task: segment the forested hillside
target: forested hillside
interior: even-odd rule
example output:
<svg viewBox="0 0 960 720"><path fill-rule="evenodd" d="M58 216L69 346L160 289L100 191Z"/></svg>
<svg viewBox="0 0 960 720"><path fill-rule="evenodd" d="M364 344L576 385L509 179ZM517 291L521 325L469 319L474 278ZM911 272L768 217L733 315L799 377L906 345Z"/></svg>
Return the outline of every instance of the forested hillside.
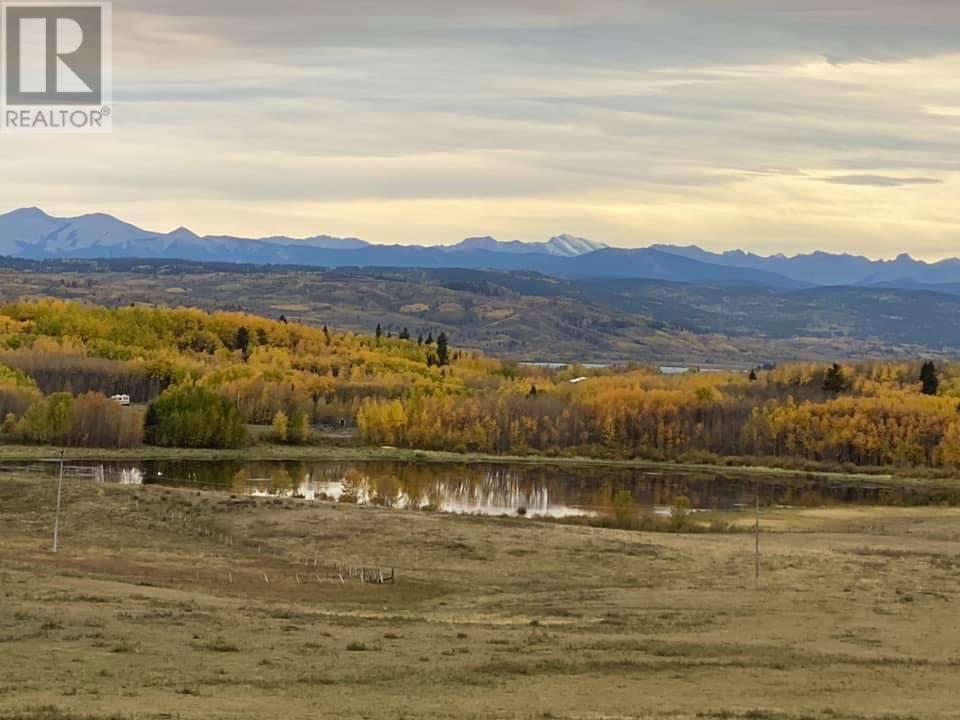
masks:
<svg viewBox="0 0 960 720"><path fill-rule="evenodd" d="M796 360L875 359L960 356L960 295L939 291L852 287L785 290L748 285L724 286L643 280L563 280L533 273L442 269L377 269L330 271L320 269L134 260L24 262L0 259L0 303L47 296L113 307L139 304L201 308L210 311L239 311L333 327L362 334L371 333L377 324L397 335L406 326L413 334L444 331L457 339L458 346L525 361L598 363L635 361L665 364L707 364L739 367Z"/></svg>
<svg viewBox="0 0 960 720"><path fill-rule="evenodd" d="M445 334L378 331L365 335L236 313L206 313L195 309L111 308L48 300L10 304L0 309L0 415L6 440L123 447L143 442L174 447L234 447L251 442L247 425L265 425L276 442L310 443L319 425L357 425L365 442L417 448L496 453L580 454L598 457L719 461L724 458L878 466L960 467L960 365L914 362L794 364L746 373L694 373L671 377L647 367L547 370L459 351ZM135 407L124 408L106 398L115 393L131 394Z"/></svg>
<svg viewBox="0 0 960 720"><path fill-rule="evenodd" d="M236 313L208 314L198 310L174 310L133 307L110 309L58 300L9 304L0 311L0 365L6 366L0 404L9 431L14 424L13 414L24 436L53 440L52 433L32 430L43 424L35 420L39 410L28 411L41 393L60 401L60 394L129 394L136 405L152 402L163 392L190 386L230 399L229 405L245 423L270 424L281 410L296 425L352 423L363 399L394 398L409 394L462 393L484 386L492 372L501 372L503 365L471 354L454 353L443 334L401 338L382 332L368 337L339 331ZM186 440L174 444L195 444Z"/></svg>

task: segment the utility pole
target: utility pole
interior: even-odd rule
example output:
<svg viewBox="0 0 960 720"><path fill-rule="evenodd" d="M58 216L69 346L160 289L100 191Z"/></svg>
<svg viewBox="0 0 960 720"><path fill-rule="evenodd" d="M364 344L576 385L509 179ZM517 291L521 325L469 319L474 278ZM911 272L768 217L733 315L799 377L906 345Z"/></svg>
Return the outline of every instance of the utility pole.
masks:
<svg viewBox="0 0 960 720"><path fill-rule="evenodd" d="M53 537L53 553L57 553L58 549L59 533L59 525L62 503L62 493L64 473L64 451L61 447L60 453L59 476L57 494L56 510Z"/></svg>
<svg viewBox="0 0 960 720"><path fill-rule="evenodd" d="M756 496L755 511L755 583L757 587L759 587L760 575L760 504L759 491Z"/></svg>

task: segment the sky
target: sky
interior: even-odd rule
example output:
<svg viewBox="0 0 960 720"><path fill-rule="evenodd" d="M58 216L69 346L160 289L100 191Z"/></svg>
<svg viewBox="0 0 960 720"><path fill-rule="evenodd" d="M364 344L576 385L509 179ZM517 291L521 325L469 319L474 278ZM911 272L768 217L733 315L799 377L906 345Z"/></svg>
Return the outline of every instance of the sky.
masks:
<svg viewBox="0 0 960 720"><path fill-rule="evenodd" d="M378 243L447 244L479 234L534 242L565 232L626 248L661 243L791 254L819 249L888 257L904 252L929 260L960 254L960 3L951 0L477 0L121 0L114 3L114 130L110 136L0 136L0 210L36 205L57 216L103 211L158 232L184 225L201 234L354 236Z"/></svg>

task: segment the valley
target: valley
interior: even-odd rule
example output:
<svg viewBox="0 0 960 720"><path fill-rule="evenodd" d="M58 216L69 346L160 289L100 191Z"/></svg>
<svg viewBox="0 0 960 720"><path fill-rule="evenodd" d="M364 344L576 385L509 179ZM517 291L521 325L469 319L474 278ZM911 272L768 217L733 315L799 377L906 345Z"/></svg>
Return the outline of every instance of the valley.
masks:
<svg viewBox="0 0 960 720"><path fill-rule="evenodd" d="M43 297L77 300L114 307L136 304L248 312L368 334L380 323L386 333L446 331L458 345L517 360L537 362L640 363L749 367L767 363L800 360L944 357L960 355L960 295L924 290L842 287L786 290L752 285L721 286L637 279L567 280L532 273L450 269L363 269L343 270L150 260L90 260L46 261L0 260L0 302Z"/></svg>

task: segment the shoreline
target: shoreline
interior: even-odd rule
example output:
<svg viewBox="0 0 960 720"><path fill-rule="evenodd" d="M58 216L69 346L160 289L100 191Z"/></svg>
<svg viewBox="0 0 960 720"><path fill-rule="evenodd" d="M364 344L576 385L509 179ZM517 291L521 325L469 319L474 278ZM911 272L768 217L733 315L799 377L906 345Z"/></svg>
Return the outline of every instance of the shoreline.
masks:
<svg viewBox="0 0 960 720"><path fill-rule="evenodd" d="M537 455L524 456L415 450L386 447L330 447L262 444L246 448L231 449L163 448L146 446L128 449L66 448L65 460L114 462L119 461L139 462L164 460L257 462L270 461L404 462L430 464L469 465L488 464L649 470L663 472L693 472L789 479L816 479L853 484L871 484L888 486L953 488L960 484L960 477L914 477L892 473L846 472L831 470L792 469L755 465L700 464L664 461L603 459L578 456L556 457ZM59 460L59 448L47 446L15 445L0 445L0 462L42 462Z"/></svg>

